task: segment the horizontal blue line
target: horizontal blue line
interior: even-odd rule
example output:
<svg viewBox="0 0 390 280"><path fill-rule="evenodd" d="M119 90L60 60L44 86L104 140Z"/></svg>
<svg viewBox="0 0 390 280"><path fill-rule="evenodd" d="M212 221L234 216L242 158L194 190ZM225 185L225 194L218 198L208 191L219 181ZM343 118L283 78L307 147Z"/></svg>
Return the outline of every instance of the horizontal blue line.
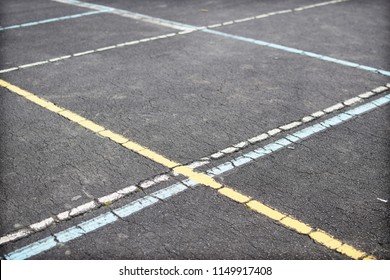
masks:
<svg viewBox="0 0 390 280"><path fill-rule="evenodd" d="M66 20L86 16L104 13L113 10L110 8L111 9L106 8L108 9L98 11L94 11L77 14L59 17L55 18L51 18L37 21L33 22L29 22L16 25L8 26L4 27L0 27L0 31L20 28L32 26L54 22Z"/></svg>
<svg viewBox="0 0 390 280"><path fill-rule="evenodd" d="M188 187L197 185L194 181L187 179L134 201L122 207L118 208L94 218L81 223L76 226L67 229L14 251L5 255L4 258L9 260L26 259L51 249L61 243L65 243L80 237L114 222L121 218L127 217L148 207L157 203L160 199L165 200L188 189ZM349 120L353 117L360 115L386 104L390 102L390 93L380 98L335 116L317 124L312 125L292 134L274 141L274 142L238 157L229 162L226 162L205 172L212 177L222 174L235 168L243 165L288 146L294 142L300 141L319 132L340 124Z"/></svg>
<svg viewBox="0 0 390 280"><path fill-rule="evenodd" d="M272 48L284 51L309 57L321 60L338 64L367 71L381 74L386 76L390 76L390 71L388 71L367 66L358 64L356 63L338 59L323 55L305 51L299 49L288 47L282 45L271 43L265 41L244 37L230 34L218 31L207 29L202 29L201 31L212 34L222 36L228 38L251 43L258 45Z"/></svg>

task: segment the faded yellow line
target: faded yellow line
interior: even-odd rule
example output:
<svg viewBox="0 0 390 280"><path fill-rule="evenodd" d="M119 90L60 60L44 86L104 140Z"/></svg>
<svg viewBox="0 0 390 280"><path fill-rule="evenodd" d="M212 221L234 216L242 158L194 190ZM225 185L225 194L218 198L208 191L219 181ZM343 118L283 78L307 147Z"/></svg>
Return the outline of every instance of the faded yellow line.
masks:
<svg viewBox="0 0 390 280"><path fill-rule="evenodd" d="M247 196L229 187L218 182L214 179L206 174L197 172L190 168L167 158L123 136L105 128L73 112L35 95L29 92L0 79L0 85L40 106L61 116L91 131L109 139L118 144L140 155L173 170L175 172L182 175L199 184L213 188L220 194L238 203L243 205L256 212L276 221L283 226L296 232L307 236L319 244L324 246L329 249L334 250L353 259L374 259L376 258L339 240L322 230L313 228L309 225L298 220Z"/></svg>

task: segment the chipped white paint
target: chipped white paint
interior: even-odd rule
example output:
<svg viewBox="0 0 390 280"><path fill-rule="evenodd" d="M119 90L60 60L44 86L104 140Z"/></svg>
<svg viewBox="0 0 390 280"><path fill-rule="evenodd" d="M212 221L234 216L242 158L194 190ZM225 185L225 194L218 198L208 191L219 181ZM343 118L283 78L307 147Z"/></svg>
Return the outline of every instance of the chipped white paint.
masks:
<svg viewBox="0 0 390 280"><path fill-rule="evenodd" d="M5 244L14 240L22 238L27 236L33 233L31 229L22 229L20 230L16 231L18 232L11 233L1 237L0 240L0 245Z"/></svg>
<svg viewBox="0 0 390 280"><path fill-rule="evenodd" d="M138 190L139 189L135 186L133 185L122 189L118 191L117 192L117 193L125 195L127 195L134 192Z"/></svg>
<svg viewBox="0 0 390 280"><path fill-rule="evenodd" d="M281 132L282 131L278 128L276 128L271 130L270 130L266 133L271 136L272 136L277 134Z"/></svg>
<svg viewBox="0 0 390 280"><path fill-rule="evenodd" d="M192 169L194 169L205 165L209 163L209 161L197 161L193 162L191 164L187 165L186 166Z"/></svg>
<svg viewBox="0 0 390 280"><path fill-rule="evenodd" d="M142 189L146 189L156 184L155 183L155 182L151 180L149 180L142 182L140 185L140 186Z"/></svg>
<svg viewBox="0 0 390 280"><path fill-rule="evenodd" d="M324 113L326 112L320 111L318 111L313 113L310 115L316 118L320 117L326 114Z"/></svg>
<svg viewBox="0 0 390 280"><path fill-rule="evenodd" d="M248 141L245 141L241 142L237 144L233 145L233 147L239 148L243 148L249 145L249 142Z"/></svg>
<svg viewBox="0 0 390 280"><path fill-rule="evenodd" d="M330 112L336 111L344 107L345 106L341 103L338 103L334 105L323 110L323 111L327 113L332 113Z"/></svg>
<svg viewBox="0 0 390 280"><path fill-rule="evenodd" d="M361 101L361 98L359 97L355 97L344 101L343 103L345 104L343 105L350 106Z"/></svg>
<svg viewBox="0 0 390 280"><path fill-rule="evenodd" d="M121 194L117 192L110 194L102 197L97 200L102 204L106 204L105 205L113 202L117 200L118 200L124 196L124 194Z"/></svg>
<svg viewBox="0 0 390 280"><path fill-rule="evenodd" d="M268 138L269 136L268 134L264 133L262 134L261 134L252 138L248 139L249 142L253 144L257 142L262 141Z"/></svg>
<svg viewBox="0 0 390 280"><path fill-rule="evenodd" d="M297 121L293 122L292 122L288 124L281 126L279 128L286 131L287 130L289 130L298 126L301 125L301 122Z"/></svg>
<svg viewBox="0 0 390 280"><path fill-rule="evenodd" d="M383 86L379 86L381 87L378 87L372 90L372 92L377 93L381 93L387 90L387 87Z"/></svg>
<svg viewBox="0 0 390 280"><path fill-rule="evenodd" d="M97 207L98 205L95 201L91 201L89 202L72 209L69 213L69 214L71 217L76 216L91 210Z"/></svg>
<svg viewBox="0 0 390 280"><path fill-rule="evenodd" d="M70 217L69 212L70 214L70 210L66 211L60 213L56 216L59 221L61 221L69 219Z"/></svg>
<svg viewBox="0 0 390 280"><path fill-rule="evenodd" d="M213 154L210 156L210 157L214 159L216 159L220 158L224 156L224 153L220 152L218 152Z"/></svg>
<svg viewBox="0 0 390 280"><path fill-rule="evenodd" d="M33 224L29 226L32 230L36 231L40 231L46 228L55 222L55 220L51 217L40 222Z"/></svg>
<svg viewBox="0 0 390 280"><path fill-rule="evenodd" d="M371 97L375 95L375 93L371 91L364 93L359 95L358 97L365 99Z"/></svg>
<svg viewBox="0 0 390 280"><path fill-rule="evenodd" d="M229 154L234 152L240 149L236 147L229 147L227 148L226 148L220 151L221 152L225 154Z"/></svg>
<svg viewBox="0 0 390 280"><path fill-rule="evenodd" d="M382 202L387 203L389 201L384 199L378 198L376 199Z"/></svg>
<svg viewBox="0 0 390 280"><path fill-rule="evenodd" d="M170 179L170 177L168 175L164 174L165 175L159 175L157 176L152 180L156 183L158 183L166 181Z"/></svg>
<svg viewBox="0 0 390 280"><path fill-rule="evenodd" d="M314 118L313 116L306 116L302 118L302 122L304 122L304 123L312 121Z"/></svg>

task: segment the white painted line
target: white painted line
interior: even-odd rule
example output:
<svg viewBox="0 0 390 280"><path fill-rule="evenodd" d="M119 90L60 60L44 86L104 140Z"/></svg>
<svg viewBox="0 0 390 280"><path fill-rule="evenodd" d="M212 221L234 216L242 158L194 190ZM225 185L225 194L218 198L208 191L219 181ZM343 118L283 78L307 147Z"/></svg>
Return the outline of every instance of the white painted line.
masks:
<svg viewBox="0 0 390 280"><path fill-rule="evenodd" d="M112 45L112 46L105 47L97 49L95 50L99 52L101 51L105 51L113 49L117 47L116 45Z"/></svg>
<svg viewBox="0 0 390 280"><path fill-rule="evenodd" d="M189 167L194 169L201 166L208 164L210 159L218 159L223 157L227 154L237 151L241 150L250 144L248 143L254 144L258 142L262 141L270 137L267 133L262 133L262 134L226 148L219 152L215 153L208 157L203 157L200 161L196 161L187 165ZM286 131L302 125L302 123L306 123L323 116L326 115L323 111L317 111L310 116L306 116L302 118L302 122L296 121L279 127L283 127ZM351 98L343 102L351 105L355 104L357 103L350 100L356 100L360 101L360 97L365 98L369 98L379 93L383 93L383 87L378 87L372 91L361 94L357 97ZM134 192L139 189L135 186L130 186L116 192L114 194L110 194L100 199L106 202L110 202L108 197L115 198L117 197L116 193L120 195L126 195ZM70 212L77 213L78 209L87 209L90 207L85 204L70 210L61 213L56 216L57 220L62 221L71 218ZM157 183L169 180L170 177L165 174L163 175L158 175L153 179L154 183ZM12 233L1 238L9 240L9 235L14 236L24 236L23 233L25 229L22 229L19 234L18 232ZM270 135L274 135L280 132L280 129L276 128L269 131ZM337 107L339 111L344 106L340 107L337 102L337 104L327 108ZM243 158L242 162L247 160ZM225 150L226 154L221 151ZM378 93L373 92L374 90ZM389 88L384 88L387 90ZM38 224L43 222L39 222ZM151 185L147 186L150 187ZM113 202L114 200L110 201Z"/></svg>
<svg viewBox="0 0 390 280"><path fill-rule="evenodd" d="M0 245L2 245L10 242L14 240L20 239L29 235L33 233L31 229L23 229L16 232L12 233L11 233L1 237L0 240Z"/></svg>
<svg viewBox="0 0 390 280"><path fill-rule="evenodd" d="M383 86L376 88L371 91L375 93L380 93L386 91L387 89L387 87Z"/></svg>
<svg viewBox="0 0 390 280"><path fill-rule="evenodd" d="M299 121L294 121L290 123L283 125L278 128L268 131L268 133L263 133L234 145L233 145L215 153L208 157L203 157L202 160L216 159L220 159L226 155L222 150L233 151L240 151L248 145L257 143L265 140L272 136L276 135L278 133L282 130L287 131L300 126L304 123L308 123L316 119L324 116L332 112L340 110L340 109L344 108L343 102L346 106L351 106L355 104L360 101L362 96L365 98L369 98L377 94L377 93L370 91L370 92L362 94L356 97L351 98L342 102L336 103L335 105L331 106L326 109L312 113L310 116L305 116ZM379 87L372 90L381 93L383 92L383 87ZM327 113L323 112L327 109ZM239 148L236 150L234 149ZM388 88L385 89L388 90Z"/></svg>
<svg viewBox="0 0 390 280"><path fill-rule="evenodd" d="M344 107L345 106L341 103L338 103L334 105L323 110L323 111L327 113L332 113L330 112L336 111Z"/></svg>
<svg viewBox="0 0 390 280"><path fill-rule="evenodd" d="M318 111L313 113L312 112L311 116L317 118L321 117L321 116L325 115L325 112L321 111Z"/></svg>
<svg viewBox="0 0 390 280"><path fill-rule="evenodd" d="M280 127L278 127L282 130L289 130L298 126L301 125L301 122L296 121L289 124L285 125L284 125Z"/></svg>
<svg viewBox="0 0 390 280"><path fill-rule="evenodd" d="M87 203L72 209L69 213L69 214L71 217L80 215L81 214L85 213L91 210L92 210L98 206L98 205L95 201L91 201Z"/></svg>
<svg viewBox="0 0 390 280"><path fill-rule="evenodd" d="M384 199L378 198L376 199L382 202L387 203L389 201Z"/></svg>
<svg viewBox="0 0 390 280"><path fill-rule="evenodd" d="M227 148L226 148L220 151L221 152L225 154L229 154L237 151L238 150L240 149L236 147L229 147Z"/></svg>
<svg viewBox="0 0 390 280"><path fill-rule="evenodd" d="M4 73L13 71L18 70L18 67L11 67L13 68L4 69L0 71L0 73Z"/></svg>
<svg viewBox="0 0 390 280"><path fill-rule="evenodd" d="M83 52L73 54L74 57L81 56L93 53L96 51L94 50L91 50Z"/></svg>
<svg viewBox="0 0 390 280"><path fill-rule="evenodd" d="M56 221L51 217L40 222L33 224L29 226L34 232L40 231L46 228L54 223Z"/></svg>
<svg viewBox="0 0 390 280"><path fill-rule="evenodd" d="M343 102L344 105L349 106L350 106L361 101L362 99L359 97L355 97L350 99L349 99Z"/></svg>
<svg viewBox="0 0 390 280"><path fill-rule="evenodd" d="M252 138L248 139L249 142L253 144L257 142L262 141L268 138L269 136L268 134L264 133L262 134L261 134Z"/></svg>
<svg viewBox="0 0 390 280"><path fill-rule="evenodd" d="M270 130L266 133L271 136L272 136L277 134L281 132L281 129L277 128Z"/></svg>
<svg viewBox="0 0 390 280"><path fill-rule="evenodd" d="M358 97L365 99L373 96L374 94L375 96L375 92L369 91L371 92L367 92L359 95Z"/></svg>
<svg viewBox="0 0 390 280"><path fill-rule="evenodd" d="M67 56L63 56L55 58L50 59L49 62L54 62L66 59L71 58L71 55L65 55Z"/></svg>
<svg viewBox="0 0 390 280"><path fill-rule="evenodd" d="M301 119L303 123L306 123L311 121L315 118L312 116L306 116Z"/></svg>
<svg viewBox="0 0 390 280"><path fill-rule="evenodd" d="M242 149L243 148L249 145L250 144L249 141L243 141L239 143L238 143L232 146L234 147Z"/></svg>
<svg viewBox="0 0 390 280"><path fill-rule="evenodd" d="M118 220L118 216L124 218L144 209L162 200L168 199L188 189L187 185L194 186L197 184L188 179L153 193L112 211L104 213L97 217L84 222L55 234L56 239L52 236L45 238L4 255L4 258L9 260L22 259L26 259L56 247L60 243L66 243L112 223ZM220 175L235 168L248 163L286 147L292 143L301 141L320 132L345 122L355 117L366 113L390 102L390 93L388 95L350 110L328 119L318 124L312 125L267 145L245 154L244 155L206 171L211 176Z"/></svg>
<svg viewBox="0 0 390 280"><path fill-rule="evenodd" d="M44 60L46 61L41 61L33 63L22 65L18 67L20 68L27 68L40 65L45 64L49 62L48 60Z"/></svg>

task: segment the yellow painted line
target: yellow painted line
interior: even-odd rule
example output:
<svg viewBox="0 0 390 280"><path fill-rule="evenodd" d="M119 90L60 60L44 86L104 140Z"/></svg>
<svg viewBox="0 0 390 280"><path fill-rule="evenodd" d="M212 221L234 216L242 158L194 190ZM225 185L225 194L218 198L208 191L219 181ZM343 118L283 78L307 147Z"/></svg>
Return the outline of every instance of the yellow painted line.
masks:
<svg viewBox="0 0 390 280"><path fill-rule="evenodd" d="M296 231L299 233L304 234L309 234L313 229L308 225L294 218L288 217L284 217L280 222L287 227Z"/></svg>
<svg viewBox="0 0 390 280"><path fill-rule="evenodd" d="M228 187L224 187L220 189L219 188L218 192L223 195L239 203L245 203L252 199L251 198L236 191Z"/></svg>
<svg viewBox="0 0 390 280"><path fill-rule="evenodd" d="M213 188L220 194L230 199L243 205L256 212L276 221L285 227L301 234L306 235L319 244L354 259L375 259L375 257L355 248L336 239L327 233L319 229L315 230L310 226L300 221L249 197L227 186L221 184L211 177L203 173L197 172L187 166L183 166L179 163L173 161L149 149L130 140L123 136L105 128L73 112L58 106L53 103L0 79L0 86L1 86L31 101L36 104L68 119L99 135L107 138L138 154L143 156L176 172L199 184Z"/></svg>

